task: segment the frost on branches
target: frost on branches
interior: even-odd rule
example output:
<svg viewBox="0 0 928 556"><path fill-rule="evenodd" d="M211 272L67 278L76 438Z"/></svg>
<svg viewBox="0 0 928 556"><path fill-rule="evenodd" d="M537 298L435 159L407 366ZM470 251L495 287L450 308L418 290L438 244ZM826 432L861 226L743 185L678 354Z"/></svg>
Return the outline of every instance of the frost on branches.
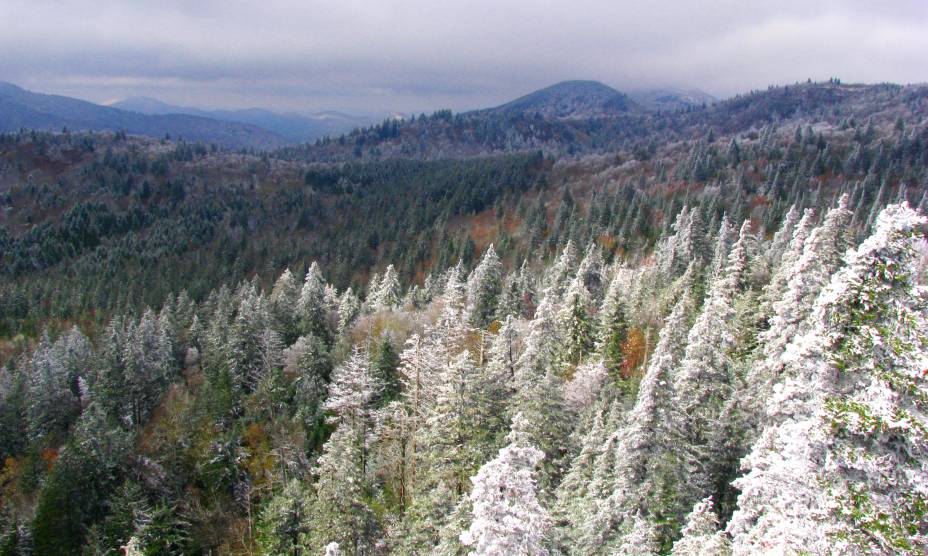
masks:
<svg viewBox="0 0 928 556"><path fill-rule="evenodd" d="M509 445L499 451L497 457L483 465L472 479L473 487L469 497L473 505L473 520L468 530L460 535L461 542L471 550L469 554L476 556L531 556L549 554L545 544L546 533L552 524L547 512L538 501L535 476L535 469L544 457L542 452L530 444L525 434L521 432L523 425L521 416L517 415L513 421L513 431L509 436Z"/></svg>
<svg viewBox="0 0 928 556"><path fill-rule="evenodd" d="M874 233L846 257L846 265L834 275L817 300L806 333L788 345L783 359L789 378L776 386L769 410L778 422L767 428L742 465L749 472L735 483L741 491L738 508L726 530L733 536L734 554L805 552L816 554L846 553L923 554L928 548L926 507L928 503L928 448L926 408L928 393L924 370L928 365L928 325L925 318L927 304L925 288L915 282L916 243L924 238L925 218L902 204L886 207L877 218Z"/></svg>

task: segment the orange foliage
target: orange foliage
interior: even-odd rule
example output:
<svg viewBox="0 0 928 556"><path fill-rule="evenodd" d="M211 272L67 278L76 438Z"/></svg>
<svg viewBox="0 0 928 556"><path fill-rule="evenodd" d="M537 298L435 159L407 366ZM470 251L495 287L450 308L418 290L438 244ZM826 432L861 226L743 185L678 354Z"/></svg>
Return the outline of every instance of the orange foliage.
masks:
<svg viewBox="0 0 928 556"><path fill-rule="evenodd" d="M634 328L628 331L627 339L622 345L623 362L621 372L622 378L628 380L635 372L643 363L646 355L647 342L643 333L640 329Z"/></svg>
<svg viewBox="0 0 928 556"><path fill-rule="evenodd" d="M263 486L273 480L273 471L276 461L271 451L271 440L260 423L251 423L245 430L242 436L243 442L248 449L248 457L244 465L256 486Z"/></svg>
<svg viewBox="0 0 928 556"><path fill-rule="evenodd" d="M51 471L55 463L59 456L59 454L57 450L53 448L44 448L41 453L41 458L46 464L47 471Z"/></svg>
<svg viewBox="0 0 928 556"><path fill-rule="evenodd" d="M767 206L771 204L770 199L763 195L756 195L751 198L750 203L750 208L752 209L756 208L760 206Z"/></svg>
<svg viewBox="0 0 928 556"><path fill-rule="evenodd" d="M481 253L485 250L487 246L495 240L497 235L497 222L494 209L490 208L472 217L469 228L470 236L474 242L477 253Z"/></svg>

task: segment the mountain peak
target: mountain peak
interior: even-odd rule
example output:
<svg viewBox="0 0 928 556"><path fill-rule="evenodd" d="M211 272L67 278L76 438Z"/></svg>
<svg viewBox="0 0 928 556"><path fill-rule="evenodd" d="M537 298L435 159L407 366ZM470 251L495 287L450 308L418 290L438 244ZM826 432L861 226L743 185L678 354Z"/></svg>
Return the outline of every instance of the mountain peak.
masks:
<svg viewBox="0 0 928 556"><path fill-rule="evenodd" d="M521 97L490 110L501 113L536 113L548 117L572 119L614 115L631 111L638 107L626 95L600 82L589 80L570 80L557 83Z"/></svg>

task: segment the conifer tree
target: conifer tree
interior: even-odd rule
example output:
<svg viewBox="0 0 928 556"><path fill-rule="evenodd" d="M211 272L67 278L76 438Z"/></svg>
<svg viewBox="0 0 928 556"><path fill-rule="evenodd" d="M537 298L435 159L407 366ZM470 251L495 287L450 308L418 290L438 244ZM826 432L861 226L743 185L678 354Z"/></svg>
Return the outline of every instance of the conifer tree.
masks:
<svg viewBox="0 0 928 556"><path fill-rule="evenodd" d="M296 314L296 310L301 293L299 284L289 269L286 269L277 280L270 294L270 308L272 321L274 328L278 333L285 344L290 345L296 340L300 329Z"/></svg>
<svg viewBox="0 0 928 556"><path fill-rule="evenodd" d="M565 294L564 299L557 316L559 334L563 342L562 352L560 356L561 363L570 366L576 366L594 348L594 328L589 312L592 300L582 280L579 276L572 281Z"/></svg>
<svg viewBox="0 0 928 556"><path fill-rule="evenodd" d="M597 306L601 303L605 290L604 277L603 273L604 269L604 263L601 250L598 244L594 242L590 244L577 270L577 276L582 282L589 294L593 305Z"/></svg>
<svg viewBox="0 0 928 556"><path fill-rule="evenodd" d="M618 547L612 554L616 556L644 556L657 554L659 550L659 546L656 534L654 528L643 515L639 511L635 516L627 533L621 537Z"/></svg>
<svg viewBox="0 0 928 556"><path fill-rule="evenodd" d="M321 274L318 264L314 261L308 270L296 305L296 313L301 335L312 334L329 344L332 340L332 334L328 322L326 313L325 294L326 283Z"/></svg>
<svg viewBox="0 0 928 556"><path fill-rule="evenodd" d="M387 267L376 288L371 295L369 299L369 306L375 311L389 310L397 306L400 300L401 292L398 273L392 264Z"/></svg>
<svg viewBox="0 0 928 556"><path fill-rule="evenodd" d="M469 497L473 507L473 519L469 528L461 534L461 542L472 549L470 555L501 556L505 555L522 556L535 556L548 554L546 535L551 525L551 518L538 500L535 471L545 454L532 445L528 435L524 434L520 416L516 415L509 438L509 445L499 451L497 457L483 465L472 479L473 487Z"/></svg>
<svg viewBox="0 0 928 556"><path fill-rule="evenodd" d="M376 520L367 502L370 495L369 463L368 458L373 407L372 402L381 387L372 376L368 356L356 347L346 362L336 368L333 374L328 397L323 407L328 413L328 422L337 427L326 443L314 473L318 478L314 490L307 542L319 551L330 542L337 542L342 546L350 547L353 553L366 553L373 543Z"/></svg>
<svg viewBox="0 0 928 556"><path fill-rule="evenodd" d="M682 531L682 538L673 544L672 556L727 556L731 554L731 548L730 541L724 531L720 531L718 519L712 508L712 498L708 497L695 504L691 513L687 516L686 523Z"/></svg>
<svg viewBox="0 0 928 556"><path fill-rule="evenodd" d="M468 280L467 287L466 318L470 325L478 328L482 328L489 324L493 318L496 310L500 295L502 276L502 266L492 244L487 249L481 262L474 270Z"/></svg>
<svg viewBox="0 0 928 556"><path fill-rule="evenodd" d="M344 291L339 299L338 310L337 308L338 317L337 332L341 334L345 333L354 322L360 313L361 303L350 287Z"/></svg>
<svg viewBox="0 0 928 556"><path fill-rule="evenodd" d="M771 264L777 263L768 283L764 286L759 311L764 318L769 318L773 312L773 303L782 297L789 281L794 274L795 264L801 256L805 242L814 227L814 209L806 209L802 217L796 224L789 242L780 256L775 259L771 258Z"/></svg>
<svg viewBox="0 0 928 556"><path fill-rule="evenodd" d="M515 392L510 404L509 415L520 414L531 442L545 453L546 460L540 477L542 489L548 489L557 483L561 470L561 461L568 452L569 419L561 380L556 372L560 358L559 348L561 341L549 290L536 312L535 319L531 322L525 345L517 363L514 381Z"/></svg>
<svg viewBox="0 0 928 556"><path fill-rule="evenodd" d="M569 239L561 253L552 265L546 270L544 281L545 297L560 298L563 294L576 270L578 263L576 250L572 241Z"/></svg>
<svg viewBox="0 0 928 556"><path fill-rule="evenodd" d="M599 312L598 349L602 356L608 373L614 380L618 380L624 367L624 358L623 347L627 338L628 330L628 319L621 276L617 273L610 284L601 308Z"/></svg>
<svg viewBox="0 0 928 556"><path fill-rule="evenodd" d="M772 419L743 464L748 473L735 482L741 493L737 509L726 530L732 535L734 554L755 553L759 547L774 547L780 551L920 553L928 547L922 538L910 532L925 525L923 485L928 483L921 461L928 449L919 431L925 421L923 370L927 361L926 296L914 280L915 245L924 238L926 219L904 205L890 205L879 214L873 234L846 257L847 265L835 273L816 301L806 332L785 350L786 380L776 387L768 411Z"/></svg>
<svg viewBox="0 0 928 556"><path fill-rule="evenodd" d="M611 440L604 448L608 453L597 459L592 473L599 478L597 482L609 485L602 494L591 493L593 499L586 504L586 512L574 517L574 527L579 530L580 549L591 552L603 550L619 533L640 507L649 507L652 514L670 520L678 508L673 503L664 508L665 501L661 499L663 489L668 486L682 495L689 491L685 470L679 470L678 458L687 458L674 423L685 418L674 409L672 386L676 364L685 345L692 302L685 295L674 308L661 331L656 348L639 390L637 399L624 424L612 433ZM665 539L673 533L655 528L655 532Z"/></svg>
<svg viewBox="0 0 928 556"><path fill-rule="evenodd" d="M50 341L46 332L33 354L30 362L27 385L28 397L28 419L30 436L36 438L46 434L65 430L76 416L79 409L78 401L69 383L68 355L64 350L65 337L54 343Z"/></svg>

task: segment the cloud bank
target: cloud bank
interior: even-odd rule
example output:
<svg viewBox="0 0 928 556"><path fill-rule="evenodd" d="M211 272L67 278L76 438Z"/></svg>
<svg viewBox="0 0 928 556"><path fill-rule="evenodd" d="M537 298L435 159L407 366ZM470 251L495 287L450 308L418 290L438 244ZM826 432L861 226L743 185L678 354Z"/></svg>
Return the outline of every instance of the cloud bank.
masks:
<svg viewBox="0 0 928 556"><path fill-rule="evenodd" d="M426 111L444 107L460 110L493 105L563 79L595 79L624 90L654 87L696 87L719 96L810 78L820 81L836 75L846 82L928 82L928 4L923 0L875 1L657 0L648 1L444 0L341 0L337 3L302 0L97 1L81 0L5 0L0 3L0 78L37 90L76 96L99 102L134 95L150 95L175 103L208 107L266 106L284 110L340 109Z"/></svg>

